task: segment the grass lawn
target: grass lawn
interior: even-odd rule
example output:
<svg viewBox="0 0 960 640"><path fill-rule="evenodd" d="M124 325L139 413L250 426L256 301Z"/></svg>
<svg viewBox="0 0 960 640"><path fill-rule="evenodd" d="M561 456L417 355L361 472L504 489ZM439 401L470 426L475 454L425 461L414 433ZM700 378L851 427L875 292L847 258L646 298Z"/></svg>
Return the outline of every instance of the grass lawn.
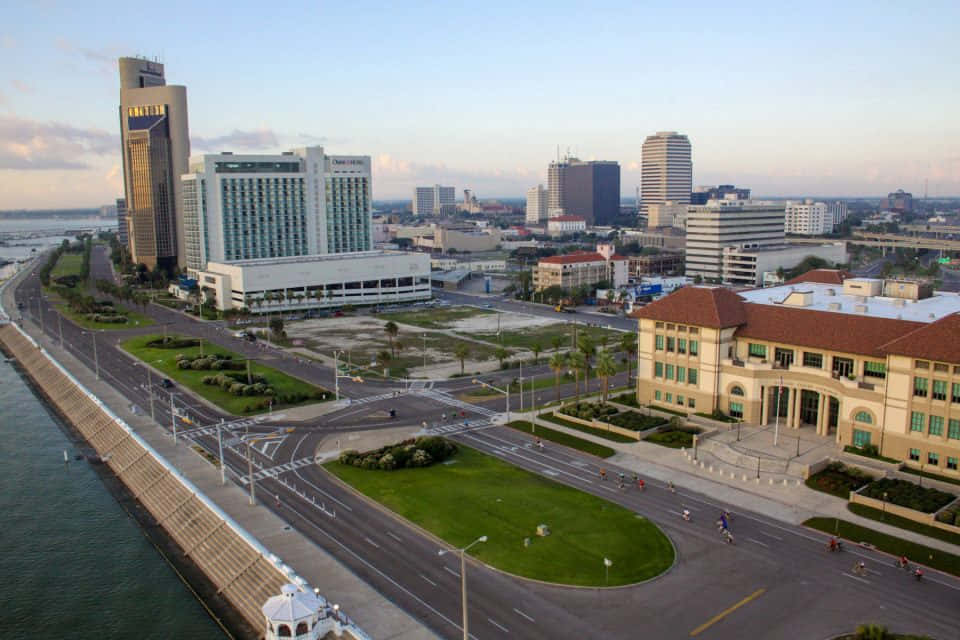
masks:
<svg viewBox="0 0 960 640"><path fill-rule="evenodd" d="M803 524L831 535L836 534L854 543L868 542L880 550L898 557L905 556L911 560L960 577L960 556L951 554L892 536L842 520L825 517L817 517L806 520Z"/></svg>
<svg viewBox="0 0 960 640"><path fill-rule="evenodd" d="M63 253L52 270L50 276L51 281L55 281L57 278L70 275L80 275L83 262L83 253Z"/></svg>
<svg viewBox="0 0 960 640"><path fill-rule="evenodd" d="M502 331L499 337L494 333L483 333L471 334L474 338L509 347L528 349L535 343L539 343L544 350L552 349L552 341L555 336L562 336L567 338L563 348L569 348L573 334L573 325L562 322L535 327L530 327L519 330ZM609 339L608 346L612 347L618 343L623 333L598 327L585 327L577 324L577 338L585 333L591 335L598 346L602 344L602 337L606 335Z"/></svg>
<svg viewBox="0 0 960 640"><path fill-rule="evenodd" d="M923 471L905 465L900 468L900 471L914 475L939 481L956 485L960 485L960 479ZM889 458L884 458L885 460L895 462L900 462Z"/></svg>
<svg viewBox="0 0 960 640"><path fill-rule="evenodd" d="M558 417L552 413L540 414L537 418L572 429L609 440L622 443L637 442L637 438L632 438L616 433L583 425Z"/></svg>
<svg viewBox="0 0 960 640"><path fill-rule="evenodd" d="M195 392L225 410L236 415L252 415L266 412L268 409L245 412L245 406L263 400L265 396L235 396L215 386L202 384L202 378L208 375L215 375L218 371L196 370L181 370L176 367L175 356L179 353L189 356L196 356L200 354L200 346L180 349L170 349L147 347L146 343L161 337L157 335L146 335L129 339L121 344L124 349L136 357L148 363L171 379ZM251 373L264 375L269 385L275 389L278 395L297 393L311 394L326 393L328 401L333 399L333 393L255 362L251 366ZM205 342L203 348L205 353L215 353L232 356L238 360L242 360L242 356L212 344ZM323 401L319 398L311 398L291 405L275 404L274 409L313 403Z"/></svg>
<svg viewBox="0 0 960 640"><path fill-rule="evenodd" d="M650 521L624 508L591 495L531 473L459 444L459 453L442 465L388 472L364 470L334 462L325 465L328 470L358 490L455 546L464 546L482 534L490 537L488 542L475 545L469 553L481 561L512 574L545 581L581 586L604 586L604 558L610 558L609 586L629 584L652 578L666 571L673 563L675 553L667 537ZM535 536L537 525L548 524L552 534L543 538ZM530 547L524 547L524 538L530 538Z"/></svg>
<svg viewBox="0 0 960 640"><path fill-rule="evenodd" d="M671 448L679 449L680 447L689 448L693 447L693 433L686 431L668 429L648 435L644 440L652 443Z"/></svg>
<svg viewBox="0 0 960 640"><path fill-rule="evenodd" d="M451 307L449 308L433 308L416 311L388 312L380 313L377 317L385 321L391 321L431 329L448 329L456 320L495 313L493 310L470 307Z"/></svg>
<svg viewBox="0 0 960 640"><path fill-rule="evenodd" d="M74 313L66 304L55 304L58 311L77 325L87 329L119 330L149 326L154 324L153 319L135 311L131 311L120 305L115 305L115 308L125 311L125 314L128 319L128 323L114 323L96 322L85 318L83 314Z"/></svg>
<svg viewBox="0 0 960 640"><path fill-rule="evenodd" d="M956 545L960 546L960 533L955 533L889 513L884 514L882 510L870 507L866 505L854 503L848 503L847 507L849 511L863 517L882 522Z"/></svg>
<svg viewBox="0 0 960 640"><path fill-rule="evenodd" d="M608 458L616 454L615 450L609 447L583 439L539 425L534 430L531 421L513 421L505 425L512 428L542 439L572 448L602 458Z"/></svg>
<svg viewBox="0 0 960 640"><path fill-rule="evenodd" d="M843 451L848 453L895 464L899 464L901 462L898 460L877 454L873 455L861 448L849 445L845 445ZM956 483L960 484L960 482Z"/></svg>

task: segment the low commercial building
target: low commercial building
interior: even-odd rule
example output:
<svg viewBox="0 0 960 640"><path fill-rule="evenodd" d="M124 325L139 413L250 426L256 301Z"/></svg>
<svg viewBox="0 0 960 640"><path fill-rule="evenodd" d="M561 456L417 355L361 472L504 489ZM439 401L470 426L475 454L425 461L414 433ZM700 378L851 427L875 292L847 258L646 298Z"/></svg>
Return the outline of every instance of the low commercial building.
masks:
<svg viewBox="0 0 960 640"><path fill-rule="evenodd" d="M750 424L778 424L784 429L807 429L835 438L838 445L877 446L881 454L933 472L960 477L960 339L960 295L936 291L927 297L925 288L886 286L883 280L835 277L842 284L824 283L823 269L779 287L738 292L720 287L688 286L635 312L639 334L637 401L689 412L721 412Z"/></svg>
<svg viewBox="0 0 960 640"><path fill-rule="evenodd" d="M565 215L551 218L547 222L547 226L548 234L552 236L559 236L577 233L586 231L586 219L582 217L569 215Z"/></svg>
<svg viewBox="0 0 960 640"><path fill-rule="evenodd" d="M592 286L605 281L616 289L628 283L628 257L615 255L613 244L598 244L596 253L583 251L541 259L533 270L533 287L537 292L555 285L567 289L573 289L582 286Z"/></svg>
<svg viewBox="0 0 960 640"><path fill-rule="evenodd" d="M450 228L440 225L432 225L432 233L418 236L413 240L415 246L443 253L458 252L458 253L491 251L496 249L501 241L501 232L496 228L480 229L468 227L464 228Z"/></svg>
<svg viewBox="0 0 960 640"><path fill-rule="evenodd" d="M826 203L806 199L802 202L790 201L785 202L785 232L789 234L810 235L820 235L832 232L833 228L833 214L829 207Z"/></svg>
<svg viewBox="0 0 960 640"><path fill-rule="evenodd" d="M472 259L461 260L454 258L431 258L430 263L432 270L463 270L471 272L505 272L507 269L506 259L482 259L470 260Z"/></svg>
<svg viewBox="0 0 960 640"><path fill-rule="evenodd" d="M397 303L431 298L430 277L430 260L428 255L414 252L367 251L348 254L330 254L299 257L244 260L227 263L208 262L205 270L199 273L198 282L208 299L213 298L218 309L225 310L245 307L255 313L282 310L334 307L350 304L355 305Z"/></svg>
<svg viewBox="0 0 960 640"><path fill-rule="evenodd" d="M632 280L637 280L647 275L655 275L683 273L685 260L683 252L663 252L651 255L629 256L628 276Z"/></svg>
<svg viewBox="0 0 960 640"><path fill-rule="evenodd" d="M686 225L686 214L689 205L670 202L664 203L654 203L647 205L647 229L653 229L667 227L672 227L683 230Z"/></svg>
<svg viewBox="0 0 960 640"><path fill-rule="evenodd" d="M784 207L782 203L733 200L711 200L706 206L689 206L686 223L686 275L690 277L698 276L713 281L720 281L723 276L723 251L725 247L753 248L772 245L781 245L785 244L784 221Z"/></svg>
<svg viewBox="0 0 960 640"><path fill-rule="evenodd" d="M780 269L790 269L795 267L808 257L812 256L823 259L831 265L842 264L849 260L845 242L839 242L820 245L775 245L752 248L724 247L722 256L723 272L722 278L724 283L749 287L760 286L767 280L766 276L771 273L775 274Z"/></svg>
<svg viewBox="0 0 960 640"><path fill-rule="evenodd" d="M676 250L683 251L686 244L686 236L683 231L675 228L662 227L654 230L635 231L629 230L624 230L625 241L635 243L642 247L647 247L668 250Z"/></svg>

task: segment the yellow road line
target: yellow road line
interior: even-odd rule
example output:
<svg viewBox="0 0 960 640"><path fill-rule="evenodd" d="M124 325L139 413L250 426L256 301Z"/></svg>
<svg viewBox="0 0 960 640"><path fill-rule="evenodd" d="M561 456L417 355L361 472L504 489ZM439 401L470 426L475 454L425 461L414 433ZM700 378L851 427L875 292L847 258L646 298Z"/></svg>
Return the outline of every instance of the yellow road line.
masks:
<svg viewBox="0 0 960 640"><path fill-rule="evenodd" d="M757 598L765 592L765 588L760 588L740 601L721 612L706 622L695 629L690 633L690 637L694 637L732 613L739 608Z"/></svg>

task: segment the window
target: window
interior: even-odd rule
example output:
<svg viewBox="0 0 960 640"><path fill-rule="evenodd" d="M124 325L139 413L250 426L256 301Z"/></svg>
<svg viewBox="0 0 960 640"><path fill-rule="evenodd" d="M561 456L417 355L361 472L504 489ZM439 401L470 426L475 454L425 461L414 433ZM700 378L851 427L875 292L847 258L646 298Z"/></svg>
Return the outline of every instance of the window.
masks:
<svg viewBox="0 0 960 640"><path fill-rule="evenodd" d="M668 392L665 395L665 399L667 403L671 403L672 401L672 393Z"/></svg>
<svg viewBox="0 0 960 640"><path fill-rule="evenodd" d="M667 343L666 350L670 352L676 351L675 350L675 338L671 337L667 337Z"/></svg>
<svg viewBox="0 0 960 640"><path fill-rule="evenodd" d="M946 469L957 471L958 469L958 457L951 457L947 456Z"/></svg>
<svg viewBox="0 0 960 640"><path fill-rule="evenodd" d="M696 335L699 333L699 329L695 327L689 327L688 332L692 335Z"/></svg>
<svg viewBox="0 0 960 640"><path fill-rule="evenodd" d="M853 429L853 445L858 448L861 448L870 444L870 439L871 434L867 431L857 429Z"/></svg>
<svg viewBox="0 0 960 640"><path fill-rule="evenodd" d="M868 412L864 411L859 411L854 417L854 421L859 422L866 424L872 424L872 416Z"/></svg>
<svg viewBox="0 0 960 640"><path fill-rule="evenodd" d="M803 352L803 367L822 368L823 362L823 357L821 353L807 352Z"/></svg>
<svg viewBox="0 0 960 640"><path fill-rule="evenodd" d="M909 459L912 461L919 461L920 457L920 450L912 447L909 451Z"/></svg>
<svg viewBox="0 0 960 640"><path fill-rule="evenodd" d="M938 466L939 462L939 457L938 453L928 452L928 457L927 464L931 465Z"/></svg>
<svg viewBox="0 0 960 640"><path fill-rule="evenodd" d="M932 398L935 400L946 400L947 390L947 381L934 379L933 381L932 394Z"/></svg>
<svg viewBox="0 0 960 640"><path fill-rule="evenodd" d="M781 367L788 367L794 362L794 354L793 350L780 348L775 348L775 354L774 359Z"/></svg>
<svg viewBox="0 0 960 640"><path fill-rule="evenodd" d="M918 412L912 412L911 416L911 420L910 431L916 431L923 432L924 429L925 417L924 413Z"/></svg>
<svg viewBox="0 0 960 640"><path fill-rule="evenodd" d="M947 373L949 372L949 368L946 364L936 363L934 365L934 371L939 372Z"/></svg>
<svg viewBox="0 0 960 640"><path fill-rule="evenodd" d="M929 425L928 434L932 436L942 436L943 432L943 423L944 419L942 416L930 415L929 418Z"/></svg>
<svg viewBox="0 0 960 640"><path fill-rule="evenodd" d="M914 377L913 395L917 397L927 397L928 393L928 379L926 378Z"/></svg>
<svg viewBox="0 0 960 640"><path fill-rule="evenodd" d="M655 371L654 376L660 378L664 377L663 376L663 363L661 362L655 362Z"/></svg>
<svg viewBox="0 0 960 640"><path fill-rule="evenodd" d="M674 365L670 364L666 364L666 373L665 375L666 379L670 380L674 380Z"/></svg>
<svg viewBox="0 0 960 640"><path fill-rule="evenodd" d="M677 372L676 378L677 382L682 383L686 381L686 367L677 366Z"/></svg>
<svg viewBox="0 0 960 640"><path fill-rule="evenodd" d="M664 336L659 334L655 335L655 350L664 350Z"/></svg>
<svg viewBox="0 0 960 640"><path fill-rule="evenodd" d="M738 386L735 386L731 389L730 394L736 396L743 396L746 394L745 393L742 387Z"/></svg>
<svg viewBox="0 0 960 640"><path fill-rule="evenodd" d="M865 361L864 366L863 375L866 377L885 378L885 363L877 362Z"/></svg>
<svg viewBox="0 0 960 640"><path fill-rule="evenodd" d="M960 439L960 420L956 419L950 419L948 422L948 431L947 435L948 439Z"/></svg>
<svg viewBox="0 0 960 640"><path fill-rule="evenodd" d="M953 383L951 387L951 403L960 403L960 383Z"/></svg>
<svg viewBox="0 0 960 640"><path fill-rule="evenodd" d="M655 326L657 329L661 329L664 328L664 323L662 322L656 322Z"/></svg>
<svg viewBox="0 0 960 640"><path fill-rule="evenodd" d="M917 369L929 369L929 362L920 360L915 360L914 363L914 367Z"/></svg>
<svg viewBox="0 0 960 640"><path fill-rule="evenodd" d="M698 355L698 341L694 340L689 340L689 355Z"/></svg>
<svg viewBox="0 0 960 640"><path fill-rule="evenodd" d="M669 323L666 325L666 329L669 330L673 330L675 329L675 325L671 323Z"/></svg>
<svg viewBox="0 0 960 640"><path fill-rule="evenodd" d="M852 375L854 370L853 364L854 364L852 359L834 356L832 360L832 371L836 376L845 377Z"/></svg>
<svg viewBox="0 0 960 640"><path fill-rule="evenodd" d="M677 395L676 404L682 406L684 405L684 396L680 395Z"/></svg>
<svg viewBox="0 0 960 640"><path fill-rule="evenodd" d="M739 402L729 402L729 410L728 412L730 416L738 419L742 419L743 415L743 404Z"/></svg>
<svg viewBox="0 0 960 640"><path fill-rule="evenodd" d="M688 383L694 385L698 384L698 370L692 368L688 370Z"/></svg>
<svg viewBox="0 0 960 640"><path fill-rule="evenodd" d="M691 408L695 408L696 404L694 398L690 397L687 401L688 403L688 407Z"/></svg>
<svg viewBox="0 0 960 640"><path fill-rule="evenodd" d="M655 400L660 401L662 397L661 391L657 390L655 390L654 394L654 398Z"/></svg>
<svg viewBox="0 0 960 640"><path fill-rule="evenodd" d="M749 356L754 356L764 358L766 357L766 345L753 343L749 343L748 352Z"/></svg>
<svg viewBox="0 0 960 640"><path fill-rule="evenodd" d="M677 352L684 355L687 351L687 340L684 338L678 338L677 343Z"/></svg>

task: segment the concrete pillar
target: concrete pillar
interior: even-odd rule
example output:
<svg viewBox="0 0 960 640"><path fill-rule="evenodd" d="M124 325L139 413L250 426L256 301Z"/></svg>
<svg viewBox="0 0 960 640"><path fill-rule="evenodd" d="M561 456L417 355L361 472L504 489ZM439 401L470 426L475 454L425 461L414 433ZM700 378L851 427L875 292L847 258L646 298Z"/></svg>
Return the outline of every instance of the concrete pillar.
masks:
<svg viewBox="0 0 960 640"><path fill-rule="evenodd" d="M768 388L761 386L761 403L763 408L760 423L762 425L766 425L769 421L770 405Z"/></svg>
<svg viewBox="0 0 960 640"><path fill-rule="evenodd" d="M794 397L797 393L797 390L791 387L787 387L788 399L788 408L785 425L791 427L795 427L794 417L795 419L794 402Z"/></svg>
<svg viewBox="0 0 960 640"><path fill-rule="evenodd" d="M818 395L818 415L816 433L819 435L825 435L825 428L827 423L825 415L826 403L826 395L821 392Z"/></svg>

